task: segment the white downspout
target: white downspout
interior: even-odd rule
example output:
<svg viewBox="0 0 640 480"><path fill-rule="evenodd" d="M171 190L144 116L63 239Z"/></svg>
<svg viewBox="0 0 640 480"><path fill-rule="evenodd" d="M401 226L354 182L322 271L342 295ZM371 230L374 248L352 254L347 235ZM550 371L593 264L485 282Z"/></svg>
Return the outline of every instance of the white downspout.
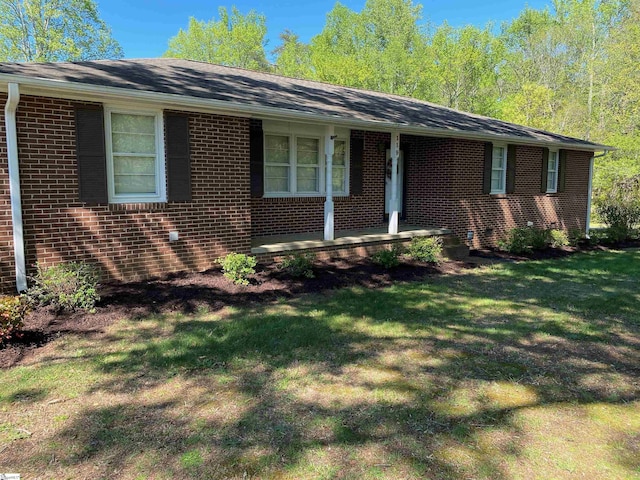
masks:
<svg viewBox="0 0 640 480"><path fill-rule="evenodd" d="M5 124L7 144L9 180L10 186L10 197L12 216L14 250L17 292L21 292L27 289L26 265L25 261L23 227L21 200L21 193L18 154L16 119L16 111L20 98L19 85L16 83L8 83L8 96L5 108Z"/></svg>
<svg viewBox="0 0 640 480"><path fill-rule="evenodd" d="M398 229L399 211L398 204L398 163L400 147L400 132L396 130L391 133L391 139L390 152L392 161L391 182L391 191L389 209L389 217L388 234L398 234Z"/></svg>
<svg viewBox="0 0 640 480"><path fill-rule="evenodd" d="M589 168L588 191L587 208L586 217L585 236L588 240L590 237L590 225L591 217L592 199L593 191L592 193L593 180L594 164L595 158L599 158L604 156L609 152L605 151L605 152L601 154L590 158Z"/></svg>
<svg viewBox="0 0 640 480"><path fill-rule="evenodd" d="M324 206L324 240L327 241L334 240L335 233L334 220L334 208L332 183L333 175L333 161L334 149L335 129L333 125L327 125L325 131L325 145L326 167L325 182L326 198Z"/></svg>

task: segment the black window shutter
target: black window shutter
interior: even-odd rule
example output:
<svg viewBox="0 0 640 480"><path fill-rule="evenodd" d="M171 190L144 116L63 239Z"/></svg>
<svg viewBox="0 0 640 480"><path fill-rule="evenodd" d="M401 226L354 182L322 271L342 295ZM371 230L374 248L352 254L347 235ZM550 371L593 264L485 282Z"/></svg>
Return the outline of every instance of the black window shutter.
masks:
<svg viewBox="0 0 640 480"><path fill-rule="evenodd" d="M362 195L363 191L363 163L364 143L364 139L360 138L351 138L350 147L351 150L350 155L350 195Z"/></svg>
<svg viewBox="0 0 640 480"><path fill-rule="evenodd" d="M189 123L189 118L187 115L174 113L165 113L165 119L167 170L168 200L171 202L188 202L192 200L191 181L191 175Z"/></svg>
<svg viewBox="0 0 640 480"><path fill-rule="evenodd" d="M547 190L548 165L549 159L549 148L543 148L542 153L542 159L541 182L541 192L546 194Z"/></svg>
<svg viewBox="0 0 640 480"><path fill-rule="evenodd" d="M107 203L108 199L105 143L104 120L104 114L101 106L81 106L75 107L76 143L76 150L79 186L79 201L92 204Z"/></svg>
<svg viewBox="0 0 640 480"><path fill-rule="evenodd" d="M484 148L484 166L483 189L483 193L488 194L491 192L491 178L492 166L493 148L493 144L490 142L486 142Z"/></svg>
<svg viewBox="0 0 640 480"><path fill-rule="evenodd" d="M507 165L506 188L506 193L515 193L516 173L516 145L508 145L507 154Z"/></svg>
<svg viewBox="0 0 640 480"><path fill-rule="evenodd" d="M261 124L255 123L252 122L250 129L250 173L251 197L258 198L263 197L264 193L264 138Z"/></svg>
<svg viewBox="0 0 640 480"><path fill-rule="evenodd" d="M560 150L559 153L558 176L558 192L565 192L566 182L567 157L567 150Z"/></svg>

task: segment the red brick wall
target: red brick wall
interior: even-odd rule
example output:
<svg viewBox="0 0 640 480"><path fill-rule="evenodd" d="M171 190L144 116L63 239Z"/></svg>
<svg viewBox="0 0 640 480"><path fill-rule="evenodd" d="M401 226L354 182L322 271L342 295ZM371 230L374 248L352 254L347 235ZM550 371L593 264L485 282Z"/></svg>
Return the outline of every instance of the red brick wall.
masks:
<svg viewBox="0 0 640 480"><path fill-rule="evenodd" d="M205 114L190 113L193 200L188 203L89 206L79 202L75 150L74 102L68 100L23 96L18 109L18 135L27 263L31 272L36 261L48 264L62 261L81 260L97 262L108 278L132 280L182 270L200 270L212 267L215 257L230 251L249 252L251 236L316 231L323 231L323 198L283 199L249 199L249 120ZM468 229L475 232L474 246L494 244L507 229L531 221L537 226L584 229L587 200L589 153L572 151L568 154L566 192L552 195L540 194L542 148L517 147L516 193L503 196L482 194L483 142L404 136L400 142L407 148L406 221L416 225L446 227L464 239ZM335 224L337 230L378 226L383 223L384 199L385 144L389 142L389 134L353 131L351 136L364 138L363 195L335 199ZM0 109L0 291L14 289L14 271L4 118ZM168 242L168 233L175 230L181 235L178 242ZM5 103L6 95L0 94L0 105Z"/></svg>
<svg viewBox="0 0 640 480"><path fill-rule="evenodd" d="M201 270L211 267L215 258L229 251L249 252L250 248L249 150L249 125L247 119L190 113L192 165L192 203L88 206L78 201L78 188L75 147L74 102L57 99L23 96L18 107L17 123L27 264L31 273L36 261L47 264L75 260L93 261L99 265L107 278L128 280L153 276L181 270ZM14 288L13 251L10 221L3 208L0 214L0 289ZM0 150L0 201L3 206L8 203L8 189L6 177L6 150ZM0 149L5 148L4 117L0 115ZM169 242L169 231L179 231L180 241Z"/></svg>
<svg viewBox="0 0 640 480"><path fill-rule="evenodd" d="M364 138L363 171L363 195L351 195L347 197L334 197L334 224L336 230L359 229L375 227L381 225L384 219L384 149L380 150L379 146L389 142L390 134L356 131L352 131L352 138ZM322 232L324 228L324 197L305 197L301 198L252 198L252 235L256 237L291 233Z"/></svg>
<svg viewBox="0 0 640 480"><path fill-rule="evenodd" d="M566 191L558 194L545 194L540 192L542 161L542 147L518 146L516 156L516 182L515 193L504 195L482 194L484 151L484 143L475 141L424 138L426 155L414 156L409 163L407 191L407 221L416 224L438 226L448 228L461 238L465 238L468 230L474 231L474 247L494 245L497 240L503 238L505 231L516 226L526 226L528 221L533 222L535 227L573 229L585 230L590 152L569 151L567 161Z"/></svg>
<svg viewBox="0 0 640 480"><path fill-rule="evenodd" d="M0 92L0 204L0 292L6 291L10 288L15 288L15 266L13 248L13 240L9 183L6 138L4 115L4 106L6 103L7 95Z"/></svg>

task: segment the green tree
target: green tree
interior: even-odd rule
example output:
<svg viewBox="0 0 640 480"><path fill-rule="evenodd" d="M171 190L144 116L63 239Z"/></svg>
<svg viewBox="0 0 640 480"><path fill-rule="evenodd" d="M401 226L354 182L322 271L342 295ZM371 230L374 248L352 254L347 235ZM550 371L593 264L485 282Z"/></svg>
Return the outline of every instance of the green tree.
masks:
<svg viewBox="0 0 640 480"><path fill-rule="evenodd" d="M244 68L255 70L268 71L270 66L266 58L265 50L267 29L265 16L252 10L247 15L243 15L237 8L232 7L230 14L225 7L219 7L220 20L201 21L191 17L187 30L180 29L177 35L169 39L169 47L164 56L168 57L188 59Z"/></svg>
<svg viewBox="0 0 640 480"><path fill-rule="evenodd" d="M299 41L299 36L288 30L286 30L279 36L282 43L274 49L273 53L276 57L275 66L275 72L281 75L299 78L312 78L312 71L309 46Z"/></svg>
<svg viewBox="0 0 640 480"><path fill-rule="evenodd" d="M457 29L449 26L446 22L435 31L431 43L434 62L429 67L435 79L436 93L435 102L457 109L488 115L495 115L498 98L498 69L502 56L502 46L492 33L490 25L482 30L472 26L467 26Z"/></svg>
<svg viewBox="0 0 640 480"><path fill-rule="evenodd" d="M310 45L312 73L313 77L320 80L351 86L405 95L421 96L425 90L423 71L427 51L424 27L420 25L421 7L413 4L411 0L368 0L361 13L357 13L338 3L327 16L327 20L322 32L313 38Z"/></svg>
<svg viewBox="0 0 640 480"><path fill-rule="evenodd" d="M56 61L76 61L120 58L124 55L121 46L112 38L110 28L100 19L96 3L92 0L0 0L0 59L7 61L51 62Z"/></svg>
<svg viewBox="0 0 640 480"><path fill-rule="evenodd" d="M363 51L365 32L359 15L338 2L332 10L328 13L325 25L320 34L312 38L310 45L311 62L314 79L342 85L365 88L375 74L373 68L366 62Z"/></svg>
<svg viewBox="0 0 640 480"><path fill-rule="evenodd" d="M554 15L548 9L540 10L526 8L511 24L503 24L501 39L505 49L501 83L502 98L500 115L507 120L535 127L557 130L562 130L564 111L563 97L569 90L571 84L567 53L561 39L562 31ZM531 98L530 94L538 94L538 98Z"/></svg>
<svg viewBox="0 0 640 480"><path fill-rule="evenodd" d="M606 44L604 57L607 63L603 69L604 85L599 103L601 107L599 119L598 138L602 142L615 146L618 150L596 160L594 183L594 190L597 196L604 195L623 179L640 175L640 68L640 0L633 0L619 26L612 31Z"/></svg>

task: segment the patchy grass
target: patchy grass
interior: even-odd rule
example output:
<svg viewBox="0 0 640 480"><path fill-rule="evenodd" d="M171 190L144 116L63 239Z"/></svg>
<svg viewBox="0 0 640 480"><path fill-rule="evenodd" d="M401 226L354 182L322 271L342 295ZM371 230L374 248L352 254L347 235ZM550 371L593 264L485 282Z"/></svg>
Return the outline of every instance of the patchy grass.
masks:
<svg viewBox="0 0 640 480"><path fill-rule="evenodd" d="M267 305L132 320L125 319L101 336L66 336L46 346L29 364L0 371L0 471L20 472L25 477L70 478L333 478L536 479L559 478L640 479L640 251L610 251L575 255L561 260L505 264L378 290L354 288Z"/></svg>

